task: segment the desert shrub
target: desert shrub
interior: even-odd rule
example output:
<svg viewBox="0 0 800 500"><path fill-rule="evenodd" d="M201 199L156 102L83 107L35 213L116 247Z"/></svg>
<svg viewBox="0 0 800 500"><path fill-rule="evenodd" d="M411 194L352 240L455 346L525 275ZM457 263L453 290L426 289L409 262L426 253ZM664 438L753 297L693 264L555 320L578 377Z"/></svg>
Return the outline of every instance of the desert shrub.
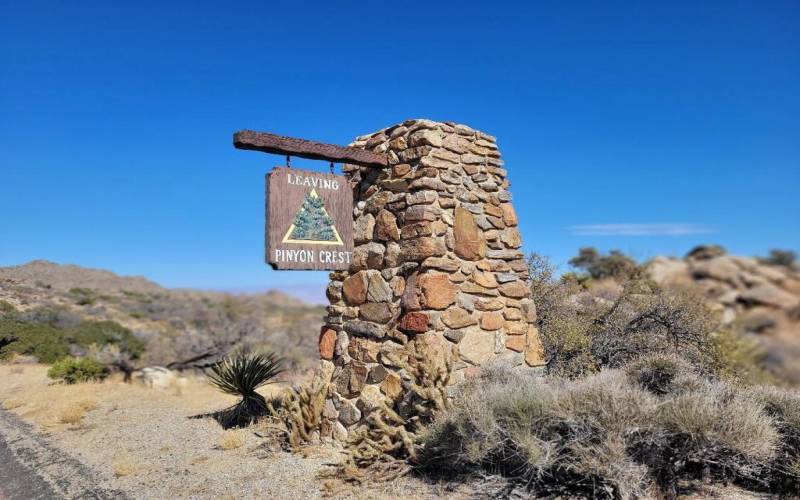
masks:
<svg viewBox="0 0 800 500"><path fill-rule="evenodd" d="M591 376L576 382L540 379L494 367L466 385L454 402L454 408L435 423L425 437L421 465L425 471L448 474L452 471L484 470L504 475L527 485L539 495L559 494L629 498L641 496L648 486L647 468L627 455L629 430L644 426L655 410L655 399L644 391L627 383L620 373L611 371Z"/></svg>
<svg viewBox="0 0 800 500"><path fill-rule="evenodd" d="M760 261L766 264L786 267L793 268L797 260L797 253L791 250L777 249L772 249L767 257L758 258Z"/></svg>
<svg viewBox="0 0 800 500"><path fill-rule="evenodd" d="M606 370L579 380L538 378L502 367L490 367L464 385L455 396L452 407L434 422L425 436L418 463L421 471L436 475L468 474L478 472L504 475L509 481L526 486L537 496L632 498L659 496L674 497L681 480L732 481L751 489L779 493L796 492L800 402L799 395L775 390L756 391L722 382L705 381L691 365L675 357L651 356L633 362L620 370Z"/></svg>
<svg viewBox="0 0 800 500"><path fill-rule="evenodd" d="M240 448L245 444L245 437L239 432L231 430L226 430L219 436L218 443L219 447L223 450L231 450L235 449Z"/></svg>
<svg viewBox="0 0 800 500"><path fill-rule="evenodd" d="M81 288L77 287L75 288L71 288L68 293L77 305L92 305L97 300L97 296L94 290L86 288Z"/></svg>
<svg viewBox="0 0 800 500"><path fill-rule="evenodd" d="M4 300L0 300L0 318L13 317L17 312L16 308L10 303Z"/></svg>
<svg viewBox="0 0 800 500"><path fill-rule="evenodd" d="M763 345L755 338L728 330L721 330L713 334L713 341L716 358L715 374L721 378L754 384L774 383L774 377L766 370L767 360L767 352Z"/></svg>
<svg viewBox="0 0 800 500"><path fill-rule="evenodd" d="M112 321L92 322L83 322L71 327L58 327L60 314L57 310L43 309L31 311L26 315L18 315L16 319L0 319L0 354L0 358L8 357L12 353L34 356L44 363L52 363L69 355L74 350L83 354L89 351L93 347L101 349L108 346L116 346L125 357L136 358L144 352L145 344L127 329ZM30 321L36 319L41 321Z"/></svg>
<svg viewBox="0 0 800 500"><path fill-rule="evenodd" d="M624 370L629 382L638 386L657 396L663 396L694 390L705 382L696 371L694 367L684 360L674 355L648 355L635 360L627 365Z"/></svg>
<svg viewBox="0 0 800 500"><path fill-rule="evenodd" d="M587 273L592 279L602 279L607 278L626 279L637 272L639 267L633 259L618 250L612 250L606 255L601 254L598 250L592 247L584 247L579 250L579 254L568 261L570 265Z"/></svg>
<svg viewBox="0 0 800 500"><path fill-rule="evenodd" d="M84 347L95 346L100 348L110 345L118 346L121 351L134 359L138 358L145 350L145 345L143 341L137 337L128 329L112 321L86 321L74 327L65 330L65 338L70 342Z"/></svg>
<svg viewBox="0 0 800 500"><path fill-rule="evenodd" d="M80 358L66 357L52 364L47 373L48 377L54 379L59 379L68 384L71 384L96 380L102 380L107 374L105 366L91 358Z"/></svg>
<svg viewBox="0 0 800 500"><path fill-rule="evenodd" d="M715 244L709 245L700 245L696 246L689 251L686 256L687 258L699 260L705 260L725 255L727 254L727 250L722 246Z"/></svg>
<svg viewBox="0 0 800 500"><path fill-rule="evenodd" d="M591 350L601 367L619 367L644 354L651 353L675 353L698 365L712 367L717 363L717 356L712 337L716 324L711 313L700 296L688 291L664 290L647 280L631 280L625 284L622 294L608 307L601 308L593 320Z"/></svg>
<svg viewBox="0 0 800 500"><path fill-rule="evenodd" d="M695 389L665 398L659 404L650 427L639 433L631 450L637 461L647 464L660 488L670 497L675 496L678 479L683 478L742 482L763 488L767 487L766 464L774 459L779 437L772 419L764 413L763 406L746 392L723 383L706 383Z"/></svg>
<svg viewBox="0 0 800 500"><path fill-rule="evenodd" d="M0 346L0 358L8 358L12 353L34 356L44 363L52 363L70 354L68 343L65 341L63 331L48 325L29 323L14 320L0 319L0 335L4 340Z"/></svg>
<svg viewBox="0 0 800 500"><path fill-rule="evenodd" d="M702 298L688 291L662 289L658 285L636 273L629 275L623 283L594 290L591 286L587 289L570 279L557 280L548 262L537 254L529 260L532 296L537 306L537 321L546 355L548 373L572 378L584 376L604 368L617 368L645 354L678 354L710 373L719 367L720 351L714 340L715 321Z"/></svg>
<svg viewBox="0 0 800 500"><path fill-rule="evenodd" d="M208 381L223 392L242 397L241 401L228 408L212 414L225 429L236 427L245 427L266 414L268 409L266 399L255 390L260 387L273 381L282 371L281 367L282 359L273 353L263 354L256 353L252 354L242 353L226 358L212 366Z"/></svg>
<svg viewBox="0 0 800 500"><path fill-rule="evenodd" d="M590 352L592 339L590 334L591 316L582 313L578 303L571 298L582 291L582 285L576 281L569 278L560 280L555 277L555 270L547 258L535 253L529 257L531 296L536 306L538 325L541 333L541 337L548 361L548 370L554 374L576 377L595 372L598 367Z"/></svg>
<svg viewBox="0 0 800 500"><path fill-rule="evenodd" d="M768 386L763 386L751 389L752 396L762 404L765 412L773 419L780 437L780 445L776 453L776 458L769 466L770 488L774 491L796 492L800 491L800 393Z"/></svg>
<svg viewBox="0 0 800 500"><path fill-rule="evenodd" d="M81 323L82 319L74 313L63 307L47 307L41 306L18 313L14 318L19 321L46 325L61 329L73 327Z"/></svg>

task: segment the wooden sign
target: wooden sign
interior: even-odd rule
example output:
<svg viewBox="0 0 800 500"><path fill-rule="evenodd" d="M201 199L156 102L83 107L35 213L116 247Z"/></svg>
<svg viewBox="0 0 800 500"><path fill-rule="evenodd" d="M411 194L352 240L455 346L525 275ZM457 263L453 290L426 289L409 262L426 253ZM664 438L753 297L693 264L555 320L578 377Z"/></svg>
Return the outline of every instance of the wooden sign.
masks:
<svg viewBox="0 0 800 500"><path fill-rule="evenodd" d="M349 268L353 251L353 204L352 191L346 178L341 176L278 166L266 177L266 261L276 270L344 270Z"/></svg>

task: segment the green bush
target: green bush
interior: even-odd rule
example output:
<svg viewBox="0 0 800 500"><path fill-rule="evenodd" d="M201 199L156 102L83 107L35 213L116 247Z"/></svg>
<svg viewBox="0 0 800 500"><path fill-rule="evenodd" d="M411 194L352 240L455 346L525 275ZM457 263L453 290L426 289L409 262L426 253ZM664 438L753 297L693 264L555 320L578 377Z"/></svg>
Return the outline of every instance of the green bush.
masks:
<svg viewBox="0 0 800 500"><path fill-rule="evenodd" d="M97 300L97 296L94 290L86 288L71 288L68 293L75 300L76 304L81 305L92 305Z"/></svg>
<svg viewBox="0 0 800 500"><path fill-rule="evenodd" d="M45 323L20 320L31 316L18 316L19 319L0 319L0 358L6 358L12 353L35 356L41 363L53 363L69 355L74 346L81 352L93 347L102 348L109 345L117 346L122 354L134 359L138 358L145 350L145 344L129 330L114 322L109 321L85 322L73 326L62 328ZM39 319L51 320L56 316L57 311L43 309L30 312Z"/></svg>
<svg viewBox="0 0 800 500"><path fill-rule="evenodd" d="M60 379L66 383L71 384L96 380L102 380L107 374L106 368L101 364L95 360L90 358L79 358L67 357L55 363L47 372L48 377L55 379Z"/></svg>
<svg viewBox="0 0 800 500"><path fill-rule="evenodd" d="M607 255L603 255L596 249L592 247L584 247L579 250L578 255L569 260L569 264L574 267L583 270L593 279L600 279L609 278L626 279L633 275L638 271L639 267L633 259L618 250L611 250Z"/></svg>
<svg viewBox="0 0 800 500"><path fill-rule="evenodd" d="M84 347L88 347L94 345L101 348L107 345L112 344L117 345L122 352L129 354L131 358L136 359L144 352L145 348L144 342L138 338L128 329L112 321L87 321L76 326L65 330L64 335L67 341Z"/></svg>
<svg viewBox="0 0 800 500"><path fill-rule="evenodd" d="M44 363L52 363L70 354L69 345L65 338L62 330L47 325L2 319L0 323L0 337L5 339L0 348L0 358L7 358L13 353L34 356Z"/></svg>
<svg viewBox="0 0 800 500"><path fill-rule="evenodd" d="M792 268L797 260L797 253L791 250L771 249L768 257L759 258L760 261L767 264Z"/></svg>

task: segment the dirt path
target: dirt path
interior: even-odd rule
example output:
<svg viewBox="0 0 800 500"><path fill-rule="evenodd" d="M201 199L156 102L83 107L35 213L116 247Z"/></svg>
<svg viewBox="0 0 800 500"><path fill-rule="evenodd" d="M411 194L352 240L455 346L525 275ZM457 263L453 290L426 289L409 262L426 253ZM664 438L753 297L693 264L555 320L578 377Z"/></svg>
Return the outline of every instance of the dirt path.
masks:
<svg viewBox="0 0 800 500"><path fill-rule="evenodd" d="M104 489L95 483L96 471L67 456L41 438L35 435L33 428L6 411L0 409L0 489L0 497L10 500L27 499L79 498L86 499L123 499L127 497L120 491Z"/></svg>

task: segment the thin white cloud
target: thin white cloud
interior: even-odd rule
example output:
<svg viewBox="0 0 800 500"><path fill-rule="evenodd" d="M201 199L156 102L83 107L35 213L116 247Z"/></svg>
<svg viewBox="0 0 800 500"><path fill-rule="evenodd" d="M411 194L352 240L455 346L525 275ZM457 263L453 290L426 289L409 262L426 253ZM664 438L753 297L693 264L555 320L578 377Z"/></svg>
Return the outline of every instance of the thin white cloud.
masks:
<svg viewBox="0 0 800 500"><path fill-rule="evenodd" d="M679 236L703 234L707 234L715 232L713 228L704 225L681 223L673 223L671 224L602 224L580 225L569 226L569 230L572 235L583 236L653 236L657 235L662 236Z"/></svg>

